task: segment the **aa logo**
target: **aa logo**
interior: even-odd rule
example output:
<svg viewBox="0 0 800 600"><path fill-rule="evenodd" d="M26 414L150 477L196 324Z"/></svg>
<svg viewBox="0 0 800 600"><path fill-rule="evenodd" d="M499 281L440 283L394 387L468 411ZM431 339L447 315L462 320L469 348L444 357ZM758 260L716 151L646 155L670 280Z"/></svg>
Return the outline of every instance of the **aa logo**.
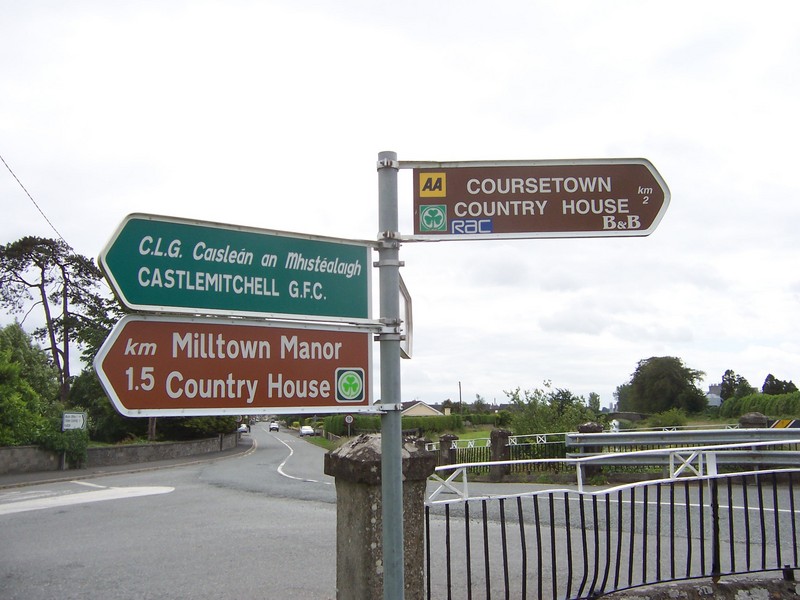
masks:
<svg viewBox="0 0 800 600"><path fill-rule="evenodd" d="M420 197L446 197L446 172L430 173L419 173L419 181Z"/></svg>
<svg viewBox="0 0 800 600"><path fill-rule="evenodd" d="M447 231L447 209L446 205L424 205L419 207L419 228L420 232L436 232Z"/></svg>
<svg viewBox="0 0 800 600"><path fill-rule="evenodd" d="M336 386L336 402L360 402L366 399L364 368L337 368L335 376Z"/></svg>

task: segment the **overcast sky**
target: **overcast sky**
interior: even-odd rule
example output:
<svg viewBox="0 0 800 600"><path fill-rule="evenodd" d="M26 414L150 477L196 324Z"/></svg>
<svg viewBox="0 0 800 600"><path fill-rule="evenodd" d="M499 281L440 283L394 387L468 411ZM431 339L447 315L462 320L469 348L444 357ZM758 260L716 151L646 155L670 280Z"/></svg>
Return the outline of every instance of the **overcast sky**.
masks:
<svg viewBox="0 0 800 600"><path fill-rule="evenodd" d="M0 153L55 228L77 252L95 259L125 214L143 212L352 239L375 239L377 232L377 153L396 150L399 159L444 161L647 157L672 191L669 209L651 237L410 243L401 247L402 273L414 301L414 358L403 362L403 399L435 403L450 398L473 402L477 393L490 402L506 402L504 390L541 388L543 380L583 396L595 391L608 406L617 387L627 382L640 359L673 355L706 374L704 390L731 368L759 389L767 374L800 383L800 317L798 140L800 136L800 5L793 1L637 1L379 2L360 0L61 2L0 0ZM4 166L0 164L0 244L29 235L58 236ZM411 171L400 171L401 233L412 233Z"/></svg>

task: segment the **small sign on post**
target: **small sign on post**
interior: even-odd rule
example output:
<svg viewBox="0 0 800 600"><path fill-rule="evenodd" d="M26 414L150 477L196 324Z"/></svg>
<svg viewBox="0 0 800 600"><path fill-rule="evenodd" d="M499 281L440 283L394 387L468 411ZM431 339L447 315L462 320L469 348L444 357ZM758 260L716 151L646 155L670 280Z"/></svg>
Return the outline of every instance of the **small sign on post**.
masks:
<svg viewBox="0 0 800 600"><path fill-rule="evenodd" d="M87 412L65 412L62 416L62 431L77 429L87 429Z"/></svg>

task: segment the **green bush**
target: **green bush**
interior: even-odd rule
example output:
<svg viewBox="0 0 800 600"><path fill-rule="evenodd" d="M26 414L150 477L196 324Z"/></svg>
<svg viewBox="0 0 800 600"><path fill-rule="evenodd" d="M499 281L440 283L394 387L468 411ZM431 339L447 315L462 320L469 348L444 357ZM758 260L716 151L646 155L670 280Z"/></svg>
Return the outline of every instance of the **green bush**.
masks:
<svg viewBox="0 0 800 600"><path fill-rule="evenodd" d="M776 395L756 393L740 398L731 398L722 403L720 410L720 416L726 418L737 418L749 412L758 412L773 418L795 418L800 417L800 391Z"/></svg>
<svg viewBox="0 0 800 600"><path fill-rule="evenodd" d="M40 433L38 443L43 448L65 455L66 461L69 465L76 468L82 465L86 462L89 439L88 431L84 429L76 429L64 431L60 431L60 423L56 426L55 422L51 421L50 426Z"/></svg>
<svg viewBox="0 0 800 600"><path fill-rule="evenodd" d="M743 397L736 397L727 399L723 402L720 408L720 416L723 418L731 418L740 416L740 410L742 403Z"/></svg>
<svg viewBox="0 0 800 600"><path fill-rule="evenodd" d="M676 408L671 409L652 416L648 419L648 424L652 427L677 427L686 425L688 421L686 413L682 409Z"/></svg>
<svg viewBox="0 0 800 600"><path fill-rule="evenodd" d="M461 415L463 417L463 421L472 423L474 425L490 425L496 428L506 426L510 423L512 414L508 411L500 411L496 413L476 413Z"/></svg>
<svg viewBox="0 0 800 600"><path fill-rule="evenodd" d="M158 438L177 441L208 438L223 433L231 433L236 431L237 424L234 416L226 417L161 417L157 419L156 430Z"/></svg>

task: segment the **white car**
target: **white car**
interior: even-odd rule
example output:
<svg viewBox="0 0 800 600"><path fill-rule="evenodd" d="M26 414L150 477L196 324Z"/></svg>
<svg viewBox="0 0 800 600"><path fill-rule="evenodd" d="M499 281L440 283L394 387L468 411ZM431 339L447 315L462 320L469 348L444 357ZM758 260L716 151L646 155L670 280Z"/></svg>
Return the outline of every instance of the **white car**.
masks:
<svg viewBox="0 0 800 600"><path fill-rule="evenodd" d="M314 430L311 426L305 425L300 427L299 435L302 437L303 436L314 436L315 434Z"/></svg>
<svg viewBox="0 0 800 600"><path fill-rule="evenodd" d="M237 432L242 433L248 433L250 429L248 425L244 423L243 423L238 426Z"/></svg>
<svg viewBox="0 0 800 600"><path fill-rule="evenodd" d="M279 425L277 421L271 421L269 425L269 431L279 431Z"/></svg>

